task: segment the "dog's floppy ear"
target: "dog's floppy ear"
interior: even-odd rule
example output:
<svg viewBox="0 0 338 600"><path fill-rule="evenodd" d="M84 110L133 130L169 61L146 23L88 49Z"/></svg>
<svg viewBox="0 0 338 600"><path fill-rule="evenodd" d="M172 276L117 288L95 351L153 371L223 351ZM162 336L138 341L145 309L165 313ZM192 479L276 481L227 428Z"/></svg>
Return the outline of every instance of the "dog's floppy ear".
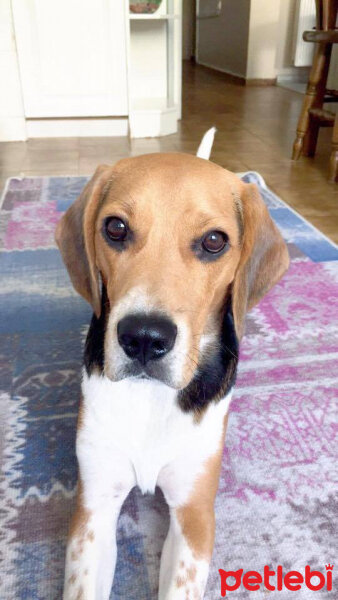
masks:
<svg viewBox="0 0 338 600"><path fill-rule="evenodd" d="M103 190L111 174L112 167L101 165L96 170L92 178L87 184L79 197L70 207L63 216L57 226L55 238L75 289L81 295L91 304L97 317L100 316L101 307L99 274L95 263L95 245L94 241L96 216Z"/></svg>
<svg viewBox="0 0 338 600"><path fill-rule="evenodd" d="M243 184L242 192L238 207L242 224L242 249L240 261L237 268L232 288L232 307L236 332L239 339L243 336L246 312L252 308L277 282L288 268L289 264L289 256L287 247L278 229L272 220L255 184Z"/></svg>

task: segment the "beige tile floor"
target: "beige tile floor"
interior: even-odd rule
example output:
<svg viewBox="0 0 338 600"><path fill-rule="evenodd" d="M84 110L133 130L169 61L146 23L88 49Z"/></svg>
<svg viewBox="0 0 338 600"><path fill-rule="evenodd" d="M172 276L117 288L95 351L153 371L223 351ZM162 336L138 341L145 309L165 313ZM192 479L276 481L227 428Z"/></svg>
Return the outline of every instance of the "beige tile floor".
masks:
<svg viewBox="0 0 338 600"><path fill-rule="evenodd" d="M194 153L205 130L215 124L218 131L211 160L233 171L256 170L262 174L271 188L283 199L332 239L338 242L338 185L327 182L327 172L330 147L331 130L325 129L320 132L316 158L302 158L297 162L290 161L291 149L303 95L296 92L276 87L243 87L227 82L218 74L203 68L184 64L183 117L177 134L161 138L130 140L126 138L68 138L34 139L24 142L0 143L0 188L8 177L19 175L90 175L99 163L113 163L123 157L152 152L180 151Z"/></svg>

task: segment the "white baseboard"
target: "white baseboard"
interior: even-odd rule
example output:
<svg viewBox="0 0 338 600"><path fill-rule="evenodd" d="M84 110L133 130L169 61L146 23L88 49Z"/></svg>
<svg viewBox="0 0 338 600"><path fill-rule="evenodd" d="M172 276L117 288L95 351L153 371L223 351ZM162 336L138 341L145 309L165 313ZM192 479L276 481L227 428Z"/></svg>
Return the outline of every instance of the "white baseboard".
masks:
<svg viewBox="0 0 338 600"><path fill-rule="evenodd" d="M290 67L288 68L279 69L277 73L277 83L284 81L289 81L299 83L307 83L309 75L310 69L309 67Z"/></svg>
<svg viewBox="0 0 338 600"><path fill-rule="evenodd" d="M213 65L209 63L198 60L196 60L197 64L198 64L225 74L242 80L245 80L246 76L245 75L234 72L228 69L225 69L218 66Z"/></svg>
<svg viewBox="0 0 338 600"><path fill-rule="evenodd" d="M26 119L27 138L46 137L105 137L128 136L128 117L124 118L70 118L64 119L60 118L54 119Z"/></svg>
<svg viewBox="0 0 338 600"><path fill-rule="evenodd" d="M159 99L155 100L145 101L134 102L134 106L130 109L130 138L157 137L173 134L177 132L178 110L177 106L167 107L167 99Z"/></svg>
<svg viewBox="0 0 338 600"><path fill-rule="evenodd" d="M4 117L0 119L0 142L13 141L24 141L27 139L25 119L22 117Z"/></svg>

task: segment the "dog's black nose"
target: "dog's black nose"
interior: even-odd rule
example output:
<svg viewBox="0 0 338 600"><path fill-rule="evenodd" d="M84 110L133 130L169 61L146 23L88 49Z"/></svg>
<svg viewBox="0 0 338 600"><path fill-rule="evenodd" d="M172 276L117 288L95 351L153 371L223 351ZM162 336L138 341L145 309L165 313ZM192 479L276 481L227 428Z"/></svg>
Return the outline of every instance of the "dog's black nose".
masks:
<svg viewBox="0 0 338 600"><path fill-rule="evenodd" d="M119 344L129 358L136 359L144 366L148 361L160 359L165 355L173 348L177 334L177 328L175 324L167 318L160 315L145 314L135 314L124 317L117 325L117 332Z"/></svg>

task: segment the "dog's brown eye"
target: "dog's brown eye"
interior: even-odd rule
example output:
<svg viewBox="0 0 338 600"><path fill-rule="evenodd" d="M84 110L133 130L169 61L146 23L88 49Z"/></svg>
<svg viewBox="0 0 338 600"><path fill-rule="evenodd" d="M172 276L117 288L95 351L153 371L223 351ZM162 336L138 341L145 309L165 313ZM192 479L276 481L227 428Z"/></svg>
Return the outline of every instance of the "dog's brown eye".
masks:
<svg viewBox="0 0 338 600"><path fill-rule="evenodd" d="M205 235L202 241L202 245L204 249L208 252L213 253L218 253L222 251L228 242L228 238L226 234L220 231L211 231Z"/></svg>
<svg viewBox="0 0 338 600"><path fill-rule="evenodd" d="M127 227L123 220L117 217L111 217L106 220L105 225L106 233L110 240L118 242L125 240L127 233Z"/></svg>

